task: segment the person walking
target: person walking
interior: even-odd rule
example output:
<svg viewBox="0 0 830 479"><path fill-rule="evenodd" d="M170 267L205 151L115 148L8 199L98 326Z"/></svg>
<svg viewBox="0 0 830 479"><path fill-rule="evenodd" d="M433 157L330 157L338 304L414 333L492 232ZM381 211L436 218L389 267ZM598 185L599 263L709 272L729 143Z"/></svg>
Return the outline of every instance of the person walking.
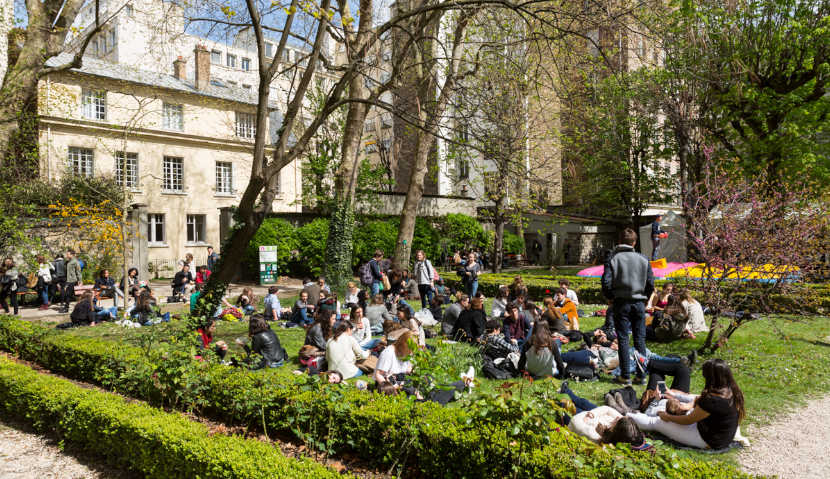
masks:
<svg viewBox="0 0 830 479"><path fill-rule="evenodd" d="M63 307L60 313L69 313L69 303L75 298L75 287L82 285L82 272L81 267L74 250L70 249L66 253L67 262L66 263L66 285L64 289L63 300Z"/></svg>
<svg viewBox="0 0 830 479"><path fill-rule="evenodd" d="M431 262L427 259L423 250L417 250L416 255L416 262L414 266L414 276L418 286L418 290L422 305L422 309L428 308L435 293L435 287L434 283L435 271Z"/></svg>
<svg viewBox="0 0 830 479"><path fill-rule="evenodd" d="M655 220L651 225L651 238L653 247L651 257L651 261L654 261L658 259L659 250L661 239L661 235L666 233L661 227L662 215L658 215Z"/></svg>
<svg viewBox="0 0 830 479"><path fill-rule="evenodd" d="M654 289L654 278L650 263L645 257L634 250L637 239L637 233L628 227L622 234L622 242L615 249L613 254L605 264L601 282L603 295L613 302L614 325L617 333L621 373L617 381L627 385L632 383L629 374L629 334L633 334L634 347L642 356L647 356L645 341L645 303ZM637 371L638 382L645 382L644 372Z"/></svg>

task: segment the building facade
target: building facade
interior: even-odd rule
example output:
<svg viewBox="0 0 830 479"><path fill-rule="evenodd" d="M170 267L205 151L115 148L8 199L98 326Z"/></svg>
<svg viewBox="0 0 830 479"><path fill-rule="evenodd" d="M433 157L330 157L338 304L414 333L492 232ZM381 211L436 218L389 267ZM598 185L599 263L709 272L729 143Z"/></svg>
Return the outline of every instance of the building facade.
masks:
<svg viewBox="0 0 830 479"><path fill-rule="evenodd" d="M14 7L13 0L0 0L0 82L2 82L8 67L8 35L9 31L13 25L13 19Z"/></svg>

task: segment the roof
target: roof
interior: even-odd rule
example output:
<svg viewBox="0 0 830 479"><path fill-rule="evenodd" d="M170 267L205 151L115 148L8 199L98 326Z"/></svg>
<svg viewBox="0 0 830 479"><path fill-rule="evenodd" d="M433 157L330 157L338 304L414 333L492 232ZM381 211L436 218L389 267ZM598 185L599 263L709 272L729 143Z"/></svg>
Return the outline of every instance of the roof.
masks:
<svg viewBox="0 0 830 479"><path fill-rule="evenodd" d="M201 91L195 87L195 82L189 79L183 81L169 74L139 69L129 65L112 63L85 55L81 68L73 68L68 71L94 76L161 88L252 105L258 105L257 96L254 91L226 84L218 79L211 79L207 89ZM50 67L58 66L71 61L72 54L65 52L46 61L46 65ZM271 99L269 107L277 110L277 103Z"/></svg>

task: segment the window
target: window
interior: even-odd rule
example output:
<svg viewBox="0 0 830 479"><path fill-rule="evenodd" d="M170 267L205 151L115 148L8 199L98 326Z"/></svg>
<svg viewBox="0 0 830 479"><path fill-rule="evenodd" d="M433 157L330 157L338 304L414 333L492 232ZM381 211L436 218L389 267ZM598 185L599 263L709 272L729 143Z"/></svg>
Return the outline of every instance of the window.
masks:
<svg viewBox="0 0 830 479"><path fill-rule="evenodd" d="M250 69L250 64L251 60L248 58L242 58L241 61L241 68L246 71L249 71Z"/></svg>
<svg viewBox="0 0 830 479"><path fill-rule="evenodd" d="M164 244L165 240L165 229L164 214L148 214L147 231L147 239L150 244Z"/></svg>
<svg viewBox="0 0 830 479"><path fill-rule="evenodd" d="M272 43L266 42L265 45L265 56L269 58L273 57L274 55L274 46Z"/></svg>
<svg viewBox="0 0 830 479"><path fill-rule="evenodd" d="M132 5L128 4L124 7L124 11L126 15L132 17L133 15L133 9Z"/></svg>
<svg viewBox="0 0 830 479"><path fill-rule="evenodd" d="M236 55L228 54L227 53L226 59L226 63L228 67L235 68L236 66Z"/></svg>
<svg viewBox="0 0 830 479"><path fill-rule="evenodd" d="M205 215L187 215L187 243L201 243L205 242Z"/></svg>
<svg viewBox="0 0 830 479"><path fill-rule="evenodd" d="M228 162L216 162L216 182L215 191L219 194L233 194L232 173L232 163Z"/></svg>
<svg viewBox="0 0 830 479"><path fill-rule="evenodd" d="M221 65L222 61L222 55L221 51L216 50L212 50L211 53L211 63Z"/></svg>
<svg viewBox="0 0 830 479"><path fill-rule="evenodd" d="M82 92L82 114L84 118L95 120L106 120L106 91L102 90L96 90L84 89Z"/></svg>
<svg viewBox="0 0 830 479"><path fill-rule="evenodd" d="M172 130L181 131L183 130L183 106L181 105L163 103L163 128Z"/></svg>
<svg viewBox="0 0 830 479"><path fill-rule="evenodd" d="M253 114L248 113L236 112L236 136L243 138L255 138L255 119Z"/></svg>
<svg viewBox="0 0 830 479"><path fill-rule="evenodd" d="M183 190L183 159L178 157L169 157L165 156L163 160L163 184L162 189L167 191L182 192Z"/></svg>
<svg viewBox="0 0 830 479"><path fill-rule="evenodd" d="M117 30L113 29L108 32L107 37L107 48L106 53L108 53L114 50L116 46L116 31Z"/></svg>
<svg viewBox="0 0 830 479"><path fill-rule="evenodd" d="M116 152L115 157L115 165L116 181L119 186L125 186L133 190L138 188L138 154L129 152Z"/></svg>
<svg viewBox="0 0 830 479"><path fill-rule="evenodd" d="M457 162L458 176L459 180L469 179L470 167L468 160L463 158L459 158Z"/></svg>
<svg viewBox="0 0 830 479"><path fill-rule="evenodd" d="M68 154L68 159L74 176L92 177L93 173L94 159L93 149L73 147L69 147Z"/></svg>

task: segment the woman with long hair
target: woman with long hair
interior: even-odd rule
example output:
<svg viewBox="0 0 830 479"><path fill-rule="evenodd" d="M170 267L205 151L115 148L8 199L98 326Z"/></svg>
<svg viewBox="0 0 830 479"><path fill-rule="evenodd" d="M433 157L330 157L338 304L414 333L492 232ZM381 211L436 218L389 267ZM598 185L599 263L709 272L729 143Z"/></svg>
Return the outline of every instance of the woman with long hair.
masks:
<svg viewBox="0 0 830 479"><path fill-rule="evenodd" d="M459 341L476 342L484 335L487 319L483 309L483 302L481 298L472 298L470 301L470 309L465 309L460 313L451 333L451 337Z"/></svg>
<svg viewBox="0 0 830 479"><path fill-rule="evenodd" d="M629 413L642 430L658 432L679 443L696 448L717 450L727 448L739 432L739 423L745 416L745 405L743 393L737 384L727 363L721 359L708 359L701 367L705 382L703 390L700 395L693 399L693 409L686 415L676 415L661 411L657 417L650 417L640 413ZM677 392L667 392L664 396L668 398L674 398L687 402L694 397Z"/></svg>
<svg viewBox="0 0 830 479"><path fill-rule="evenodd" d="M598 359L591 350L582 350L570 351L563 354L560 350L560 343L551 333L546 323L540 322L536 326L530 339L528 348L520 361L520 369L525 369L535 377L542 377L555 376L564 374L567 364L589 366L595 369L598 363Z"/></svg>
<svg viewBox="0 0 830 479"><path fill-rule="evenodd" d="M400 383L403 376L412 372L412 365L407 359L412 353L409 344L409 340L412 336L411 331L407 331L398 337L395 342L384 349L379 357L373 378L378 385L391 382Z"/></svg>
<svg viewBox="0 0 830 479"><path fill-rule="evenodd" d="M356 366L357 358L364 359L368 358L368 351L363 350L352 335L353 327L350 321L342 321L336 328L332 336L326 343L326 357L329 370L338 372L344 380L354 377L360 376L364 373Z"/></svg>
<svg viewBox="0 0 830 479"><path fill-rule="evenodd" d="M325 351L327 341L331 338L336 318L336 312L332 310L318 310L314 324L307 331L304 344L313 346L321 351Z"/></svg>
<svg viewBox="0 0 830 479"><path fill-rule="evenodd" d="M223 360L228 350L227 344L222 340L214 341L214 337L216 332L216 324L214 318L207 318L197 330L197 334L199 335L199 341L198 345L200 350L207 350L210 346L218 356ZM201 356L197 356L197 358L201 358Z"/></svg>
<svg viewBox="0 0 830 479"><path fill-rule="evenodd" d="M256 316L251 319L249 325L249 336L251 340L250 350L247 345L243 345L248 353L253 352L260 355L262 358L259 363L251 368L254 370L266 368L276 368L282 366L287 358L286 350L282 347L278 337L270 327L264 317Z"/></svg>
<svg viewBox="0 0 830 479"><path fill-rule="evenodd" d="M240 308L246 315L251 315L255 310L255 303L256 299L253 293L253 289L249 287L245 287L242 291L236 302L236 306Z"/></svg>
<svg viewBox="0 0 830 479"><path fill-rule="evenodd" d="M506 285L501 285L498 290L492 304L491 313L491 317L494 319L499 319L505 316L507 304L509 303L510 290Z"/></svg>

